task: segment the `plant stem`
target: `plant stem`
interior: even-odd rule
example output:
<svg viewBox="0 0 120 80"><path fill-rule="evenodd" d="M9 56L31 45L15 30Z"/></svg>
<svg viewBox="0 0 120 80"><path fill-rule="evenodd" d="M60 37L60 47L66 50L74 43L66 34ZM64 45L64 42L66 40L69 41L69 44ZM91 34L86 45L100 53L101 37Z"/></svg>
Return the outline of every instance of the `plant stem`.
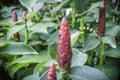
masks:
<svg viewBox="0 0 120 80"><path fill-rule="evenodd" d="M105 43L101 42L100 47L100 63L98 64L103 65L105 57L104 48L104 44Z"/></svg>
<svg viewBox="0 0 120 80"><path fill-rule="evenodd" d="M71 3L72 13L72 28L76 27L75 26L74 24L75 22L75 12L74 5L75 4Z"/></svg>
<svg viewBox="0 0 120 80"><path fill-rule="evenodd" d="M87 64L91 66L92 66L92 61L93 55L93 51L90 53L88 53L88 57Z"/></svg>
<svg viewBox="0 0 120 80"><path fill-rule="evenodd" d="M64 71L63 73L62 71L62 80L71 80L69 77L69 72L68 71Z"/></svg>
<svg viewBox="0 0 120 80"><path fill-rule="evenodd" d="M29 32L28 29L27 24L26 22L25 31L25 41L24 41L27 45L28 41Z"/></svg>
<svg viewBox="0 0 120 80"><path fill-rule="evenodd" d="M119 3L120 4L118 0L115 8L116 11L119 7ZM113 16L113 20L111 21L115 22L115 16Z"/></svg>
<svg viewBox="0 0 120 80"><path fill-rule="evenodd" d="M81 36L83 43L83 48L84 46L85 35L84 30L84 18L81 18L80 21L80 29L82 33Z"/></svg>

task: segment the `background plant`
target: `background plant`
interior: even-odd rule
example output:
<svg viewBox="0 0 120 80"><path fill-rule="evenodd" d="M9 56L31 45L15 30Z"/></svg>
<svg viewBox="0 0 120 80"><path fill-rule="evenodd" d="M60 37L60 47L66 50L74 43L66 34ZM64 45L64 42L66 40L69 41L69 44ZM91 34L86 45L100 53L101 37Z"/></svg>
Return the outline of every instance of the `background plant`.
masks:
<svg viewBox="0 0 120 80"><path fill-rule="evenodd" d="M64 1L57 0L59 1L53 0L22 0L18 1L16 0L6 2L8 3L7 5L5 1L0 1L0 57L0 79L4 80L8 77L3 77L8 73L10 77L12 79L11 80L39 80L37 79L45 80L49 65L52 61L56 65L57 73L57 79L59 80L61 77L61 73L59 73L59 69L56 61L57 49L57 39L59 26L62 19L62 18L66 16L68 20L69 27L71 32L71 43L73 56L72 61L72 65L71 71L69 77L73 79L74 80L83 80L88 78L90 79L89 76L94 76L90 78L92 79L91 80L96 80L100 77L106 76L111 80L118 80L120 73L119 69L120 65L119 60L120 62L120 49L119 51L120 45L120 18L117 16L120 16L120 1L118 0L106 0L106 30L105 34L101 39L101 40L98 39L96 33L96 29L99 17L99 13L98 8L102 6L104 6L102 1L100 0L62 0ZM104 42L104 47L105 59L103 65L99 65L101 48L100 50L101 41L103 44ZM13 21L13 17L12 16L13 10L16 10L18 16L18 20L15 24ZM22 12L26 12L27 16L27 20L25 23L22 17ZM18 41L14 34L17 32L18 32L20 37ZM3 75L3 71L6 71L5 75ZM100 70L104 73L102 73L96 69ZM10 80L9 78L5 80ZM101 73L103 76L100 76ZM27 34L27 38L26 40L26 36ZM94 73L90 72L93 71ZM71 10L70 12L68 11Z"/></svg>

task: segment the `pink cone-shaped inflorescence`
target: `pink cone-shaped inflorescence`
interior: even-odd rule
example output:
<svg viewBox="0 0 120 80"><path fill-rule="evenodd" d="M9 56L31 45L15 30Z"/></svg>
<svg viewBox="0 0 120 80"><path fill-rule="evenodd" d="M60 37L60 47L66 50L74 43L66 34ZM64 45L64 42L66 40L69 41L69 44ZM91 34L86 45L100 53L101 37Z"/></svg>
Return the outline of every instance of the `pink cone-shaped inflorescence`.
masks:
<svg viewBox="0 0 120 80"><path fill-rule="evenodd" d="M58 51L57 49L58 53L57 59L59 67L67 71L71 70L70 69L72 56L72 53L70 39L70 31L68 26L68 22L66 18L63 18L61 23L58 35L58 49L57 47Z"/></svg>
<svg viewBox="0 0 120 80"><path fill-rule="evenodd" d="M22 14L22 18L26 23L27 20L27 16L26 12L23 12Z"/></svg>
<svg viewBox="0 0 120 80"><path fill-rule="evenodd" d="M49 68L49 70L47 75L47 79L45 80L57 80L56 76L57 78L56 73L56 71L54 63L52 63Z"/></svg>
<svg viewBox="0 0 120 80"><path fill-rule="evenodd" d="M17 22L18 20L18 18L16 10L14 10L13 13L13 22Z"/></svg>
<svg viewBox="0 0 120 80"><path fill-rule="evenodd" d="M99 19L97 27L97 32L96 30L97 35L101 37L104 36L106 28L105 22L106 24L106 6L105 8L106 3L105 0L103 0L104 7L100 7L99 10L100 16L99 14Z"/></svg>
<svg viewBox="0 0 120 80"><path fill-rule="evenodd" d="M18 20L18 18L16 10L14 10L13 13L13 21L16 25L15 21L16 23ZM19 33L17 31L14 35L14 37L19 39Z"/></svg>

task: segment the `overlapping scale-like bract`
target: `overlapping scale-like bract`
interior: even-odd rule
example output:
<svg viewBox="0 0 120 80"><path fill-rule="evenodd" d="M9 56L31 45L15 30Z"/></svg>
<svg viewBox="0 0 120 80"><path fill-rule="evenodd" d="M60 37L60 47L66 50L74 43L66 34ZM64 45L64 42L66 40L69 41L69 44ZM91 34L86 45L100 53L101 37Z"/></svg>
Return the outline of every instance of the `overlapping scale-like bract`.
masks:
<svg viewBox="0 0 120 80"><path fill-rule="evenodd" d="M54 63L52 63L49 68L48 74L47 75L47 79L45 80L58 80L56 79L57 75L56 77L56 71Z"/></svg>
<svg viewBox="0 0 120 80"><path fill-rule="evenodd" d="M70 41L70 31L68 26L68 22L66 18L63 18L61 23L58 35L58 49L57 47L58 51L57 49L58 53L57 59L59 67L67 71L71 70L70 69L72 56L72 53Z"/></svg>

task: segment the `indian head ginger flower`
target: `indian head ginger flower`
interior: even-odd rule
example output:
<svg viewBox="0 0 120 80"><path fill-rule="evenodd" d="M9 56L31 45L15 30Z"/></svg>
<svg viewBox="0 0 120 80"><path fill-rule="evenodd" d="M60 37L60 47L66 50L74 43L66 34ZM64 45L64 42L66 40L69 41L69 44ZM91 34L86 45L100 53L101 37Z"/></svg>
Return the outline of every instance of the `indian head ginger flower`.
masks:
<svg viewBox="0 0 120 80"><path fill-rule="evenodd" d="M13 13L13 21L14 23L18 21L18 18L16 10L14 10Z"/></svg>
<svg viewBox="0 0 120 80"><path fill-rule="evenodd" d="M102 0L103 2L104 7L100 7L99 10L99 18L97 26L97 32L96 30L97 35L101 37L104 36L106 28L106 0Z"/></svg>
<svg viewBox="0 0 120 80"><path fill-rule="evenodd" d="M60 28L58 34L58 45L57 49L58 53L57 51L58 55L57 56L57 61L60 68L66 71L69 71L70 70L72 55L72 53L70 39L70 31L68 26L68 22L66 18L63 18L61 22Z"/></svg>
<svg viewBox="0 0 120 80"><path fill-rule="evenodd" d="M54 63L52 63L49 68L48 74L47 75L47 79L45 80L57 80L56 76L57 78L56 73L56 69Z"/></svg>
<svg viewBox="0 0 120 80"><path fill-rule="evenodd" d="M99 16L99 20L97 26L97 32L96 30L97 35L101 37L104 36L106 28L106 24L105 26L106 21L105 16L106 18L106 11L105 7L100 7L99 10L100 15Z"/></svg>
<svg viewBox="0 0 120 80"><path fill-rule="evenodd" d="M13 13L13 21L16 25L16 23L18 20L18 16L16 10L14 10ZM14 35L15 38L18 38L19 41L19 33L17 31Z"/></svg>

